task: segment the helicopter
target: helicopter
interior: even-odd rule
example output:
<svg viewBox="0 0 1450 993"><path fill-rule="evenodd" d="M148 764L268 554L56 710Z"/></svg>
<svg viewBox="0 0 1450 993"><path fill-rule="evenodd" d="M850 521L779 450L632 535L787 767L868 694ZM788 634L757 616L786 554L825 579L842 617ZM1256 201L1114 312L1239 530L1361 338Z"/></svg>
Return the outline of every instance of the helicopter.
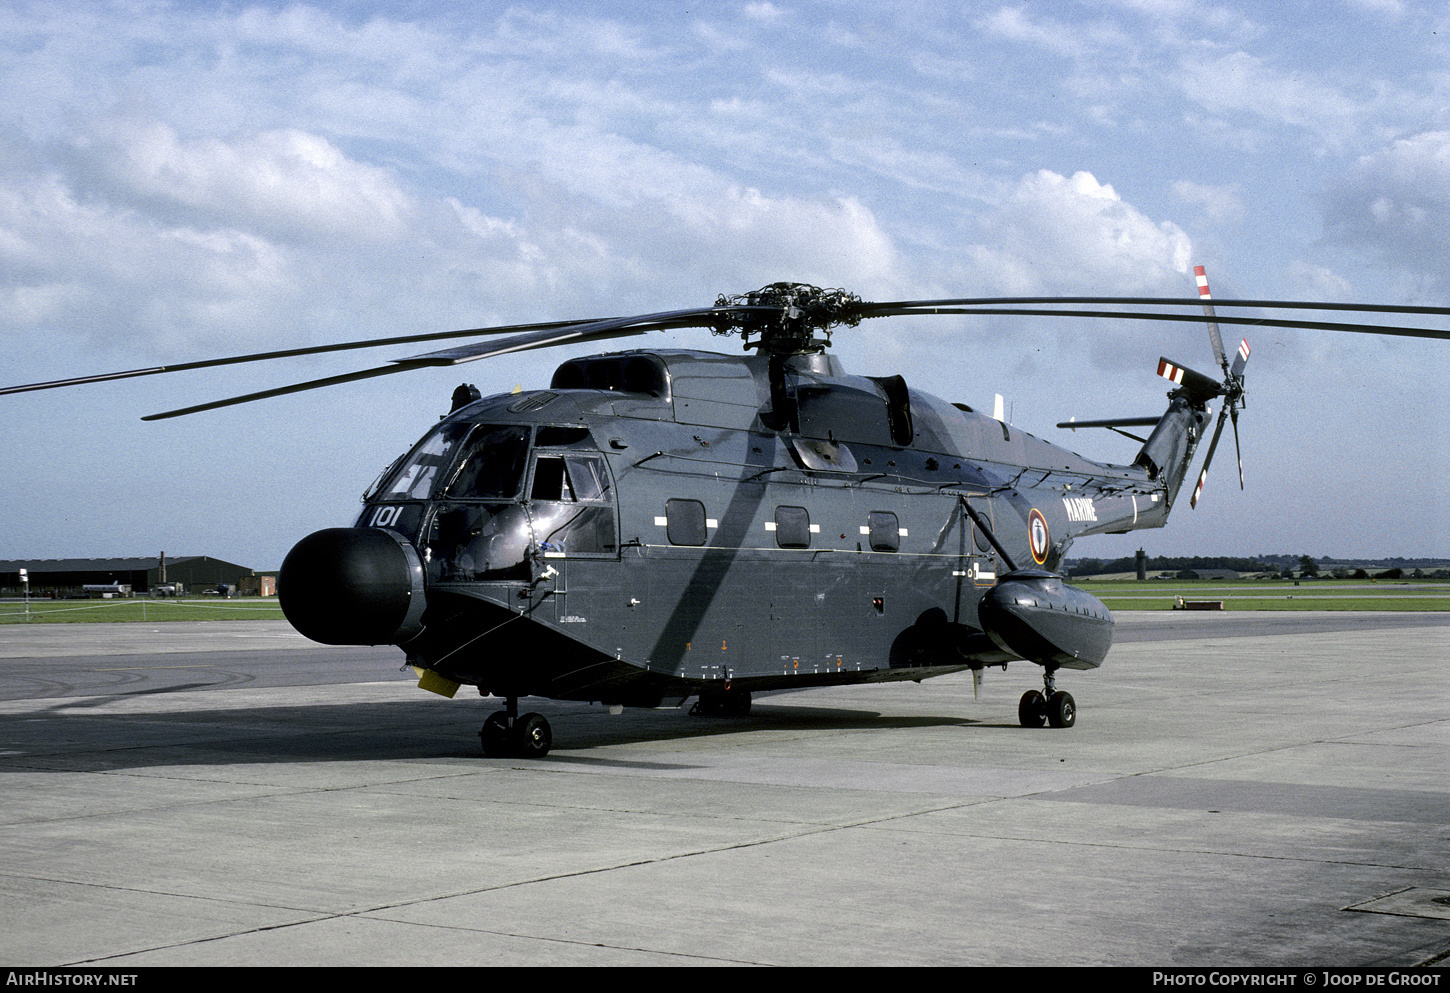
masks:
<svg viewBox="0 0 1450 993"><path fill-rule="evenodd" d="M1243 487L1238 431L1250 345L1225 353L1219 322L1446 338L1450 331L1218 315L1201 266L1198 299L1079 297L982 298L868 303L845 291L782 281L702 307L627 317L514 325L299 348L8 387L0 395L319 352L462 337L487 339L394 361L384 366L149 415L145 420L172 417L429 366L450 366L508 353L694 327L743 340L742 355L686 349L636 349L567 359L545 387L487 396L467 383L454 390L447 413L367 490L352 526L319 530L296 543L281 565L277 592L286 618L305 637L329 645L396 645L424 688L451 697L465 684L505 703L478 731L485 755L539 758L550 752L554 732L542 714L518 712L526 696L595 702L618 708L694 704L700 715L747 715L753 693L926 678L1026 661L1042 668L1043 688L1024 692L1017 711L1022 727L1073 728L1078 706L1055 675L1101 667L1112 643L1113 617L1101 600L1063 580L1059 564L1076 538L1166 525L1218 402L1219 416L1189 502L1197 506L1226 421L1232 424ZM1095 461L1022 431L1001 417L916 391L900 375L855 376L829 350L832 331L875 318L915 314L1042 315L1205 322L1220 374L1209 376L1162 357L1157 372L1172 383L1158 416L1063 421L1058 428L1107 428L1142 446L1124 465ZM1450 314L1447 308L1262 301L1220 301L1246 307ZM1160 309L1197 304L1203 316Z"/></svg>

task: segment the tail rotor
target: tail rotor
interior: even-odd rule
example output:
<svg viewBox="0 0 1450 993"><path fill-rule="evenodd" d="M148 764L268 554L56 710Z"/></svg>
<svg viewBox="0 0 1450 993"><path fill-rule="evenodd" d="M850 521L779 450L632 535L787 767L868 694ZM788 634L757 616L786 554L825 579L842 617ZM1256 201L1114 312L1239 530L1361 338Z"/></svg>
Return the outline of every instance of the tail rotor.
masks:
<svg viewBox="0 0 1450 993"><path fill-rule="evenodd" d="M1221 385L1208 377L1161 358L1158 374L1182 386L1189 395L1201 403L1215 397L1222 397L1222 407L1190 504L1196 509L1226 420L1232 419L1240 485L1244 489L1243 465L1238 430L1238 411L1244 405L1245 388L1243 374L1251 351L1247 341L1242 339L1231 363L1226 355L1220 334L1204 267L1196 265L1195 274L1209 332L1210 342L1224 377Z"/></svg>

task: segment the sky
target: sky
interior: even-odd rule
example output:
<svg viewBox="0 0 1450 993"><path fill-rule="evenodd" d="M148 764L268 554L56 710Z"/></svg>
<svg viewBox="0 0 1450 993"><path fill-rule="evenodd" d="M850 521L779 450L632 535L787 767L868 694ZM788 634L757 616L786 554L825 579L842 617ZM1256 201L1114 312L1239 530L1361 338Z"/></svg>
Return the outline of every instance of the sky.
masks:
<svg viewBox="0 0 1450 993"><path fill-rule="evenodd" d="M0 13L0 386L363 337L688 308L784 279L847 289L868 300L1022 294L1194 296L1193 265L1206 266L1215 297L1450 305L1450 11L1410 0L1226 3L1132 0L989 3L781 0L777 2L409 3L10 2ZM142 423L147 413L386 363L428 348L370 350L0 397L0 559L201 554L272 570L304 534L354 521L363 489L441 416L461 378L489 393L545 386L559 362L612 344L524 354L373 380L167 421ZM1251 328L1247 407L1240 419L1246 489L1240 492L1227 435L1198 509L1182 499L1166 529L1079 540L1069 556L1310 554L1316 557L1450 557L1446 388L1450 342ZM903 374L912 388L987 410L1000 392L1014 425L1094 458L1131 462L1137 445L1107 432L1060 432L1059 420L1159 414L1168 385L1154 375L1160 354L1211 374L1215 370L1201 325L1023 318L879 319L835 334L833 351L857 375ZM669 332L623 345L736 349L704 332Z"/></svg>

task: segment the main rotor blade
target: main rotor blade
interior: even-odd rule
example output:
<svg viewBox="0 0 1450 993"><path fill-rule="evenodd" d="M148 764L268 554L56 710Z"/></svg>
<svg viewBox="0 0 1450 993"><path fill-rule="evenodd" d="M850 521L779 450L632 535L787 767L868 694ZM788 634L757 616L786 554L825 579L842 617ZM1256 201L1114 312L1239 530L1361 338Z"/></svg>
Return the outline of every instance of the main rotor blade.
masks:
<svg viewBox="0 0 1450 993"><path fill-rule="evenodd" d="M0 388L0 395L42 390L199 369L332 352L469 337L565 327L586 322L574 321L547 322L450 331L360 340L255 353L151 367Z"/></svg>
<svg viewBox="0 0 1450 993"><path fill-rule="evenodd" d="M411 365L397 364L300 383L144 416L143 421L161 420L250 402L259 400L408 371L422 366L416 363Z"/></svg>
<svg viewBox="0 0 1450 993"><path fill-rule="evenodd" d="M1143 427L1155 426L1161 421L1161 416L1148 416L1144 417L1131 417L1089 420L1071 420L1067 422L1060 422L1056 424L1057 428L1071 429L1097 427L1105 428L1134 426Z"/></svg>
<svg viewBox="0 0 1450 993"><path fill-rule="evenodd" d="M1073 317L1202 323L1203 315L1149 312L1054 309L1035 307L959 307L936 306L925 310L907 308L866 316L903 316L917 314L999 315L1012 316L1068 316ZM1304 321L1264 317L1237 317L1217 315L1218 323L1271 327L1297 328L1450 340L1450 330L1443 329L1385 325L1373 325Z"/></svg>
<svg viewBox="0 0 1450 993"><path fill-rule="evenodd" d="M466 337L519 333L599 324L598 318L499 326L378 338L253 353L47 381L0 388L3 395L307 355ZM993 297L863 303L858 310L862 318L935 313L1039 316L1048 315L1159 320L1190 320L1180 315L1133 312L1091 312L1054 309L1009 310L995 308L1060 305L1127 306L1185 306L1202 303L1192 299L1137 297L1040 296L1036 297ZM1217 306L1434 315L1450 315L1450 307L1412 306L1273 300L1218 300ZM1450 332L1426 329L1301 322L1278 324L1270 319L1222 318L1222 322L1389 334L1417 337L1450 337ZM713 310L722 315L733 308ZM673 313L707 313L702 310Z"/></svg>
<svg viewBox="0 0 1450 993"><path fill-rule="evenodd" d="M143 420L161 420L286 395L428 367L447 366L507 353L548 347L571 342L584 342L639 334L678 327L707 326L713 322L705 318L722 312L711 308L596 321L581 325L553 325L492 343L470 346L396 360L389 365L246 394L145 416Z"/></svg>
<svg viewBox="0 0 1450 993"><path fill-rule="evenodd" d="M889 316L932 312L936 308L1064 304L1106 306L1201 306L1201 299L1190 298L1142 297L1037 296L1033 297L988 297L886 302L869 302L859 305L863 317ZM1216 306L1267 309L1286 309L1439 315L1450 315L1450 307L1411 305L1342 303L1333 302L1231 299L1215 299Z"/></svg>
<svg viewBox="0 0 1450 993"><path fill-rule="evenodd" d="M432 365L453 365L513 352L570 343L581 343L610 338L639 335L658 330L712 326L724 315L754 308L695 308L684 310L601 320L530 332L496 342L465 345L396 361Z"/></svg>
<svg viewBox="0 0 1450 993"><path fill-rule="evenodd" d="M462 346L396 360L387 365L148 416L155 420L430 366L449 366L492 356L571 343L581 343L684 327L708 327L719 333L741 332L746 337L784 321L805 320L805 327L792 329L809 341L810 332L871 317L930 314L1042 316L1164 321L1199 321L1200 316L1156 310L1151 312L1116 309L1141 306L1161 308L1204 304L1201 300L1151 297L1056 297L966 298L854 304L821 320L796 312L793 305L783 311L778 302L767 306L722 297L715 307L678 310L630 317L534 323L380 338L262 352L0 388L1 395L321 353L455 338L508 335L501 340ZM1217 317L1219 323L1326 330L1450 340L1450 330L1419 327L1353 324L1268 317ZM1410 306L1262 300L1223 300L1217 306L1450 316L1450 307ZM1105 310L1064 309L1064 305L1087 305L1114 308ZM1235 361L1231 375L1242 369L1242 360Z"/></svg>

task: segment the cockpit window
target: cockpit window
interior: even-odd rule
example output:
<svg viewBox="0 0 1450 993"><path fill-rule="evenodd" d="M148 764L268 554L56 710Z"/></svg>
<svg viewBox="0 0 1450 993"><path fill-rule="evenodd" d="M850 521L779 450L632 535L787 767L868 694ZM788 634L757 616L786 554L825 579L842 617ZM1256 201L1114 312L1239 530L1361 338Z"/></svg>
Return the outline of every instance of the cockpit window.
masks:
<svg viewBox="0 0 1450 993"><path fill-rule="evenodd" d="M601 457L593 455L551 455L541 454L535 459L534 476L530 496L532 500L570 503L581 502L600 502L609 498L609 478Z"/></svg>
<svg viewBox="0 0 1450 993"><path fill-rule="evenodd" d="M499 426L479 425L468 438L458 469L440 496L456 499L510 499L518 495L526 460L528 429L521 426Z"/></svg>
<svg viewBox="0 0 1450 993"><path fill-rule="evenodd" d="M464 436L471 425L455 423L443 424L421 442L403 462L378 495L378 499L389 500L425 499L430 495L439 473L451 460L455 446Z"/></svg>
<svg viewBox="0 0 1450 993"><path fill-rule="evenodd" d="M521 426L472 425L467 423L452 422L441 425L410 453L379 492L376 499L387 501L428 499L437 490L450 497L460 499L510 499L518 495L526 462L529 428ZM453 471L446 484L440 482L461 451L457 469Z"/></svg>

